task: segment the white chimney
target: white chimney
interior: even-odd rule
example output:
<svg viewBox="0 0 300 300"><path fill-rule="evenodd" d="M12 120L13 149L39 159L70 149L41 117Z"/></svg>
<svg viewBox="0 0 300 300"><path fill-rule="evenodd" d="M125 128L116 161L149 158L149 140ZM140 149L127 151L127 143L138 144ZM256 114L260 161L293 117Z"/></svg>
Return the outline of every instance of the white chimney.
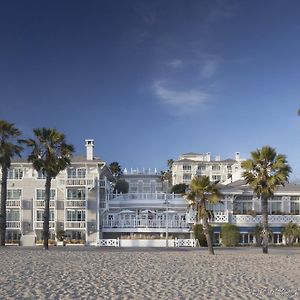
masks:
<svg viewBox="0 0 300 300"><path fill-rule="evenodd" d="M241 153L237 152L235 154L235 159L236 161L240 161L240 154Z"/></svg>
<svg viewBox="0 0 300 300"><path fill-rule="evenodd" d="M209 152L207 152L206 157L206 161L211 161L211 153Z"/></svg>
<svg viewBox="0 0 300 300"><path fill-rule="evenodd" d="M94 158L94 140L92 139L87 139L85 140L86 152L86 159L89 160L93 160Z"/></svg>
<svg viewBox="0 0 300 300"><path fill-rule="evenodd" d="M215 161L220 161L221 160L221 156L219 155L218 154L215 158Z"/></svg>

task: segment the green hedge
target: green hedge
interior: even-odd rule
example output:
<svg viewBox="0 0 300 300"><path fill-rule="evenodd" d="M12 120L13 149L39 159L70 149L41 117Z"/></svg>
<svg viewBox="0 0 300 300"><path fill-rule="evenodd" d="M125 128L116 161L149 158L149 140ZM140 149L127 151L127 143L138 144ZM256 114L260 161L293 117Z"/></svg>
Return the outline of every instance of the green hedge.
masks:
<svg viewBox="0 0 300 300"><path fill-rule="evenodd" d="M207 241L203 231L203 227L202 224L197 224L193 226L194 238L199 241L200 246L207 247ZM209 224L209 229L210 235L213 242L213 231L211 226Z"/></svg>
<svg viewBox="0 0 300 300"><path fill-rule="evenodd" d="M221 234L222 244L227 247L231 247L238 246L239 242L240 234L238 227L232 224L223 224L221 227Z"/></svg>

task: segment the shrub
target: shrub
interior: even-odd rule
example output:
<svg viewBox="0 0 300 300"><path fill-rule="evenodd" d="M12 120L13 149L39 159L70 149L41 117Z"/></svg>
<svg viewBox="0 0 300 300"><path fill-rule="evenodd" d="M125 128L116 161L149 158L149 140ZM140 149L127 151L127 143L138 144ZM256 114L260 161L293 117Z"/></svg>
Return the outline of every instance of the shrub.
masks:
<svg viewBox="0 0 300 300"><path fill-rule="evenodd" d="M183 183L179 183L181 184L177 184L172 187L171 192L172 193L179 194L183 194L185 193L188 186L189 185L187 185Z"/></svg>
<svg viewBox="0 0 300 300"><path fill-rule="evenodd" d="M128 182L122 179L121 179L117 181L114 189L114 194L115 192L122 193L128 193L129 189L129 186Z"/></svg>
<svg viewBox="0 0 300 300"><path fill-rule="evenodd" d="M240 234L238 227L232 224L223 224L221 227L221 232L222 244L227 247L237 246L239 244L239 240Z"/></svg>
<svg viewBox="0 0 300 300"><path fill-rule="evenodd" d="M203 225L201 224L195 224L193 227L194 237L197 241L198 240L200 246L207 247L207 241L205 235L203 231ZM209 232L211 237L213 237L213 231L211 226L209 226Z"/></svg>

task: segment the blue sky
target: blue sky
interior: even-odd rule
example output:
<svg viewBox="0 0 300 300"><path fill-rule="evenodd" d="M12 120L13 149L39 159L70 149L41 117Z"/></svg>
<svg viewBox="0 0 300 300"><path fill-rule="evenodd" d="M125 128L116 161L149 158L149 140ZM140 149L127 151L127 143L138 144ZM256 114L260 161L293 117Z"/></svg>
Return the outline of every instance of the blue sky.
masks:
<svg viewBox="0 0 300 300"><path fill-rule="evenodd" d="M75 145L77 153L84 153L84 138L95 138L96 153L107 162L118 161L124 167L139 167L164 169L168 158L177 158L183 152L211 152L213 156L220 154L222 158L233 157L237 150L246 158L252 150L267 144L276 148L278 152L286 154L294 172L292 179L300 177L300 117L296 116L300 103L300 1L180 1L174 0L100 1L12 1L0 1L0 118L13 122L28 136L35 127L54 127L66 133L69 142Z"/></svg>

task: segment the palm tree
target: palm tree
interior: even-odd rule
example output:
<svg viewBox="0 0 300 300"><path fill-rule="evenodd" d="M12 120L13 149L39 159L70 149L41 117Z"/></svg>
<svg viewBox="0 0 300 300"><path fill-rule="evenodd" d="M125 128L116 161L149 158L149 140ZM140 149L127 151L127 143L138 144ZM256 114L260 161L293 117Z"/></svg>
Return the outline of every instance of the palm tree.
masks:
<svg viewBox="0 0 300 300"><path fill-rule="evenodd" d="M117 178L121 176L122 174L122 170L120 164L118 162L114 161L115 162L110 163L109 168L111 171L114 177Z"/></svg>
<svg viewBox="0 0 300 300"><path fill-rule="evenodd" d="M242 168L245 170L243 176L247 184L249 184L253 189L255 194L261 199L262 207L262 247L263 253L268 253L268 199L273 196L275 191L278 186L283 186L287 182L291 168L287 163L286 156L281 154L277 154L275 149L269 146L265 146L250 153L252 158L242 162Z"/></svg>
<svg viewBox="0 0 300 300"><path fill-rule="evenodd" d="M20 136L21 132L15 127L13 123L9 123L3 120L0 120L0 162L2 174L1 187L1 194L0 217L0 246L5 246L6 226L6 211L7 189L7 184L8 170L11 164L11 159L16 155L20 157L20 154L23 149L15 139Z"/></svg>
<svg viewBox="0 0 300 300"><path fill-rule="evenodd" d="M288 245L293 245L295 239L299 237L300 235L300 229L298 225L292 222L289 222L283 230L282 232L285 238L287 246Z"/></svg>
<svg viewBox="0 0 300 300"><path fill-rule="evenodd" d="M22 140L32 150L28 157L28 161L32 162L34 169L39 172L40 171L46 176L45 187L45 204L43 220L43 243L44 249L48 249L49 227L49 223L50 207L49 209L50 200L51 180L54 178L71 163L70 159L74 151L74 147L71 145L66 143L66 138L64 134L59 132L55 129L41 128L33 130L35 137L35 139Z"/></svg>
<svg viewBox="0 0 300 300"><path fill-rule="evenodd" d="M220 202L221 194L217 186L218 181L214 182L210 182L209 176L197 176L192 179L190 186L190 192L186 196L186 198L189 202L189 206L190 206L196 209L196 225L202 220L203 230L207 242L209 254L214 255L214 251L212 243L212 238L209 232L209 221L212 217L212 213L207 208L208 204L215 204Z"/></svg>

